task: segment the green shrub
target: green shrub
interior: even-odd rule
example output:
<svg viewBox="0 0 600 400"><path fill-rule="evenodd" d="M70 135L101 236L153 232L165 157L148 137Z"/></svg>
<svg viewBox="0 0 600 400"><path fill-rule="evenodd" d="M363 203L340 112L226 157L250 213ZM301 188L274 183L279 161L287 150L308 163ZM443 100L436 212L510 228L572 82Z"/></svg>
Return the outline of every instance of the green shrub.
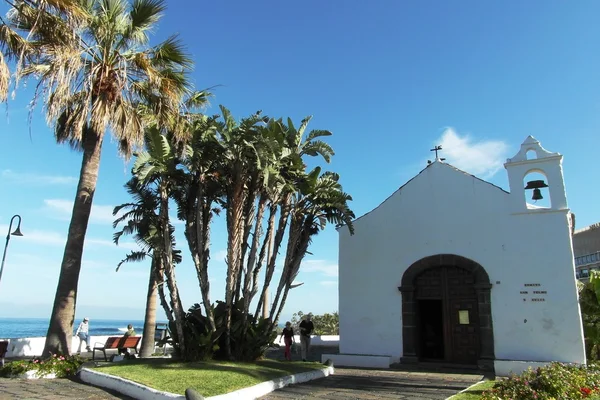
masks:
<svg viewBox="0 0 600 400"><path fill-rule="evenodd" d="M0 368L0 376L7 377L13 377L18 376L28 371L37 371L38 376L54 373L59 378L72 376L76 374L80 366L83 364L84 360L79 356L72 356L68 357L53 355L47 359L35 358L30 361L14 361L7 363L4 367Z"/></svg>
<svg viewBox="0 0 600 400"><path fill-rule="evenodd" d="M585 348L588 361L592 361L600 359L600 303L597 296L595 285L590 282L586 283L578 282L579 299L585 340Z"/></svg>
<svg viewBox="0 0 600 400"><path fill-rule="evenodd" d="M496 383L493 388L483 393L481 399L486 400L507 400L512 399L517 400L564 400L591 399L600 394L600 367L595 364L584 366L556 363L552 363L547 366L534 369L529 369L520 375L513 375Z"/></svg>
<svg viewBox="0 0 600 400"><path fill-rule="evenodd" d="M226 359L225 350L225 324L226 306L224 302L217 301L213 308L213 312L216 331L210 332L208 320L202 313L202 307L198 304L194 304L188 311L185 317L184 328L186 339L186 354L180 354L182 359L188 361L201 361L213 358L220 359ZM266 351L276 338L276 331L271 332L267 330L269 324L268 320L261 318L257 320L249 313L246 317L247 324L245 330L243 324L244 315L243 310L243 298L233 305L231 320L231 348L232 354L237 361L254 361L263 357ZM176 350L178 349L176 331L172 326L171 330Z"/></svg>

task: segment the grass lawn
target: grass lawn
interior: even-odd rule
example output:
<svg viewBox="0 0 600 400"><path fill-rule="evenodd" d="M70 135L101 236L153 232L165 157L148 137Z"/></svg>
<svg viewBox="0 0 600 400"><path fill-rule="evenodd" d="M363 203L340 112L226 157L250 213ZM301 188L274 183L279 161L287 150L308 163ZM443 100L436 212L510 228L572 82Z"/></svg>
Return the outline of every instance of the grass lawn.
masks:
<svg viewBox="0 0 600 400"><path fill-rule="evenodd" d="M323 364L315 362L286 362L271 360L266 360L248 363L220 362L216 361L185 363L177 362L167 359L149 359L144 360L132 360L94 368L97 371L117 376L143 384L158 390L180 394L184 394L186 388L192 387L205 397L223 394L257 384L272 379L302 372L325 368Z"/></svg>
<svg viewBox="0 0 600 400"><path fill-rule="evenodd" d="M468 390L453 397L452 396L452 400L478 400L483 392L484 391L492 388L497 381L484 381L472 387Z"/></svg>

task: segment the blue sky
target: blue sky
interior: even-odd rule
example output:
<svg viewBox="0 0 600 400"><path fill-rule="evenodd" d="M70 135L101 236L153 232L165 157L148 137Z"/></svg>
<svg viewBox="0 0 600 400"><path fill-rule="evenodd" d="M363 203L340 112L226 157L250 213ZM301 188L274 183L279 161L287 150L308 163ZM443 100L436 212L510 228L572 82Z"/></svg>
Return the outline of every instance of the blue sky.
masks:
<svg viewBox="0 0 600 400"><path fill-rule="evenodd" d="M193 78L198 88L217 86L209 113L216 113L218 104L224 104L239 118L258 110L275 117L292 117L295 121L312 114L311 128L328 129L335 134L328 140L337 153L329 167L341 174L344 187L354 198L352 206L358 216L368 212L425 166L433 145L443 144L446 161L508 190L503 161L517 152L526 135L534 135L546 149L564 154L563 166L570 208L576 213L578 228L600 221L596 205L600 192L596 177L600 122L600 26L597 22L600 3L592 1L455 2L257 1L220 1L182 2L172 0L156 34L156 41L178 32L197 62ZM0 316L44 317L50 314L82 155L54 143L52 131L46 126L42 108L35 109L30 126L27 121L28 91L19 91L0 119L0 235L4 235L11 215L22 214L24 237L11 239L4 275L0 284L0 304L14 304ZM118 157L114 144L106 140L81 274L77 317L87 314L93 318L142 318L147 284L147 264L127 265L115 273L115 266L131 245L112 246L111 207L129 200L123 188L131 167ZM319 313L337 311L337 232L331 227L316 238L298 279L306 284L291 291L283 318L299 310ZM222 296L225 279L223 257L226 241L222 222L215 226L211 272L213 300ZM200 295L193 267L188 256L176 271L185 307L199 301ZM187 256L183 235L179 234L179 243Z"/></svg>

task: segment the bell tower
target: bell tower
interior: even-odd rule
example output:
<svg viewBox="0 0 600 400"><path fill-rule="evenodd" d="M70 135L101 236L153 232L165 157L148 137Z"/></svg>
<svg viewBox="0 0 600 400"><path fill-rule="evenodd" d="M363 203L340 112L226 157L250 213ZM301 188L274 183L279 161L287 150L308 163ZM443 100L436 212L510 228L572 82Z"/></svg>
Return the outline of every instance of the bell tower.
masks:
<svg viewBox="0 0 600 400"><path fill-rule="evenodd" d="M539 141L532 136L528 136L522 144L518 153L513 157L508 159L504 165L507 171L510 189L511 203L511 212L516 213L529 213L549 211L568 210L562 167L562 154L550 152L541 146ZM549 206L539 206L528 201L529 198L534 202L544 199L542 192L546 187L549 198ZM534 173L537 177L524 183L524 178ZM543 176L541 180L538 175Z"/></svg>

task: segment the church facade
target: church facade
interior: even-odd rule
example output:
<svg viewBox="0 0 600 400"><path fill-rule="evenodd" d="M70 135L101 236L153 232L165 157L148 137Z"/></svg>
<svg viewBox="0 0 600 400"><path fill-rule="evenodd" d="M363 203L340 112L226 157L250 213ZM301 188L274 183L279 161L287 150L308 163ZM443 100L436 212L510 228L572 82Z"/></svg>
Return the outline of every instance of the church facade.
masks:
<svg viewBox="0 0 600 400"><path fill-rule="evenodd" d="M351 235L345 227L339 228L339 273L340 355L323 355L338 365L372 367L388 367L394 363L445 363L483 369L494 369L499 376L552 361L585 363L583 335L576 283L571 233L571 224L562 171L562 155L545 150L535 138L529 136L516 155L505 163L510 188L509 192L457 169L437 159L373 210L355 221L355 234ZM529 200L532 194L534 199L546 198L546 206L541 206ZM545 178L527 181L531 173Z"/></svg>

